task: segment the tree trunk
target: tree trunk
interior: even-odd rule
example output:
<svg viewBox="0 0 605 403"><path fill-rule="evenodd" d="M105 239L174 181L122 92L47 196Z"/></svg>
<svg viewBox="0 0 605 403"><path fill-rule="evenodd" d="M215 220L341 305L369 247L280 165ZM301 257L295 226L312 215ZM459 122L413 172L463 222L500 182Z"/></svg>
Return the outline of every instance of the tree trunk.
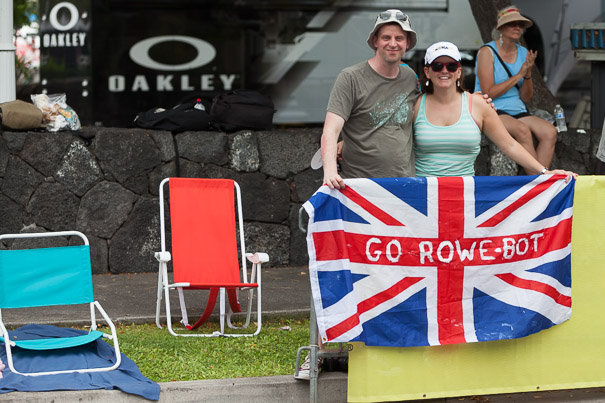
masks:
<svg viewBox="0 0 605 403"><path fill-rule="evenodd" d="M492 40L492 31L495 27L497 22L497 13L499 9L511 5L511 0L468 0L474 17L483 40L486 43ZM532 98L528 105L531 109L542 109L547 111L552 114L556 103L554 96L545 85L542 75L535 64L532 70L532 78L534 86L534 93ZM521 44L525 46L525 41L521 37ZM523 11L521 8L521 15Z"/></svg>

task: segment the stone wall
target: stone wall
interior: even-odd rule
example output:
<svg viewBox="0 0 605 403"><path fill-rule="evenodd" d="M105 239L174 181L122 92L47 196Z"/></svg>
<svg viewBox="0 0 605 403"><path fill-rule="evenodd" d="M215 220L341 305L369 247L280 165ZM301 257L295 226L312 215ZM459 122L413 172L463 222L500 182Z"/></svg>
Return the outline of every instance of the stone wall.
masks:
<svg viewBox="0 0 605 403"><path fill-rule="evenodd" d="M76 229L87 235L91 244L94 273L127 273L156 271L158 266L152 254L159 249L159 225L158 186L162 179L170 176L236 179L242 190L247 251L265 251L271 256L270 266L304 265L307 261L305 235L298 226L299 208L321 184L322 172L309 168L311 158L319 146L321 128L278 129L262 132L243 131L231 134L216 132L186 132L173 136L170 132L135 129L90 127L77 132L3 132L0 141L0 233L38 232ZM600 130L591 130L583 133L572 130L558 140L554 166L570 169L582 174L593 173L595 152L600 138ZM476 166L477 175L510 175L518 172L517 166L505 157L485 138Z"/></svg>

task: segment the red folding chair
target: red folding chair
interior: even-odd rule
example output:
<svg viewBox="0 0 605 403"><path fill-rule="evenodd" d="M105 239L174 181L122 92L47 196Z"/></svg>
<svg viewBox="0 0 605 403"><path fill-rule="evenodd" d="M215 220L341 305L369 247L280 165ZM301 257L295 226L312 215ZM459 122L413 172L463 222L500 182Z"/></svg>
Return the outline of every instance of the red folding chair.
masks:
<svg viewBox="0 0 605 403"><path fill-rule="evenodd" d="M159 189L161 240L161 252L156 252L155 256L159 263L158 289L156 311L156 325L161 328L160 320L161 298L165 298L167 325L170 333L176 336L252 336L258 334L261 328L261 264L270 260L266 253L246 253L241 202L241 194L239 186L235 181L226 179L166 178L161 183ZM188 330L195 330L212 315L218 295L220 308L220 331L209 334L197 333L176 333L172 326L169 292L177 288L183 318L181 321ZM184 295L184 290L209 290L208 300L204 311L199 320L191 326L188 321ZM170 230L172 238L171 253L166 249L164 191L165 184L169 184L170 212ZM225 318L230 329L241 329L249 327L255 290L257 306L257 330L253 333L224 333ZM248 295L248 304L244 325L237 327L231 321L232 314L241 312L238 296L238 291L246 291ZM238 259L238 247L235 216L237 212L238 220L241 259ZM173 282L169 283L168 264L172 260ZM246 259L252 263L250 281L248 282ZM226 307L226 298L230 305Z"/></svg>

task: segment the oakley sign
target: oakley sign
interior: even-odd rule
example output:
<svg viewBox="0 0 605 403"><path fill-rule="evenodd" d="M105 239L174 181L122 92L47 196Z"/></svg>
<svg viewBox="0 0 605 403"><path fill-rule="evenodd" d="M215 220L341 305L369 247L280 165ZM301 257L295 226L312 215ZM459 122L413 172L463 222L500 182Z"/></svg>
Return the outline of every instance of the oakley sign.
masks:
<svg viewBox="0 0 605 403"><path fill-rule="evenodd" d="M212 61L216 55L216 51L213 46L207 42L197 38L186 36L168 35L149 38L138 42L130 48L129 57L136 63L141 66L156 70L175 71L191 70L205 65ZM149 54L149 51L153 46L163 42L183 42L191 45L197 50L197 56L192 60L186 63L180 64L166 64L158 62L152 59Z"/></svg>
<svg viewBox="0 0 605 403"><path fill-rule="evenodd" d="M74 4L67 2L60 2L55 5L51 10L49 16L49 21L52 27L60 31L65 31L69 30L74 27L77 23L79 19L79 14L78 10ZM63 24L59 21L57 17L58 13L62 8L66 8L70 15L69 23Z"/></svg>

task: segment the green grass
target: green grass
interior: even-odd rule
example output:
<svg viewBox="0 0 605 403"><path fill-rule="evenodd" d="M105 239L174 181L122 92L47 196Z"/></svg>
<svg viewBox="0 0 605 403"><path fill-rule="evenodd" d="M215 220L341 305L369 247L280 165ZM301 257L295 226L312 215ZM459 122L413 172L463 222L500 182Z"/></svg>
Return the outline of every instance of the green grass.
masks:
<svg viewBox="0 0 605 403"><path fill-rule="evenodd" d="M252 337L173 337L166 328L160 329L153 324L137 325L117 325L118 337L121 351L137 364L143 375L156 382L185 381L192 380L283 375L290 375L294 373L297 348L309 344L309 320L274 320L264 323L259 335ZM209 333L218 329L218 324L211 323L204 326L202 332ZM288 325L292 331L279 329Z"/></svg>

